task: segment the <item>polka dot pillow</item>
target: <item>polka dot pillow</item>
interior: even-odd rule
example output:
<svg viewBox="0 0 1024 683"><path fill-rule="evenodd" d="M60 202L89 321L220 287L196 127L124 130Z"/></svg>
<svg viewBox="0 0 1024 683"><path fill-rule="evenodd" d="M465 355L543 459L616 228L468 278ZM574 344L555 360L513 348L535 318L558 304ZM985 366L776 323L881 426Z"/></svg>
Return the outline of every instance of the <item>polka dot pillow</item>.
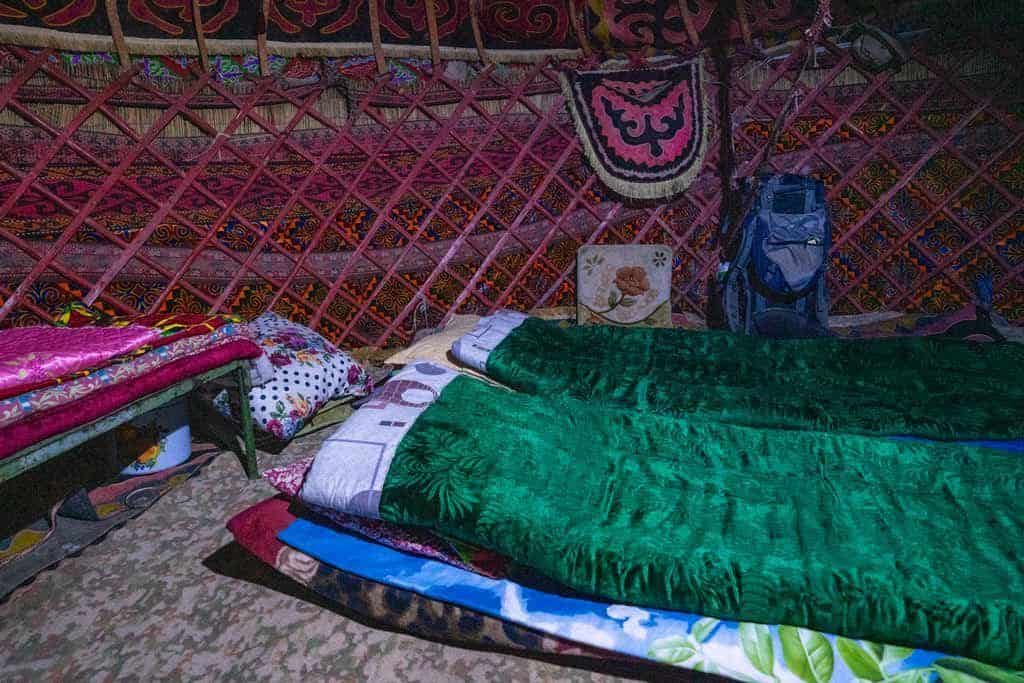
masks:
<svg viewBox="0 0 1024 683"><path fill-rule="evenodd" d="M291 439L303 426L306 420L330 400L369 394L373 387L372 377L354 359L308 328L268 312L250 323L250 328L274 369L273 379L253 388L249 394L255 426L282 440ZM229 418L233 412L228 404L227 392L222 392L214 401L217 410Z"/></svg>

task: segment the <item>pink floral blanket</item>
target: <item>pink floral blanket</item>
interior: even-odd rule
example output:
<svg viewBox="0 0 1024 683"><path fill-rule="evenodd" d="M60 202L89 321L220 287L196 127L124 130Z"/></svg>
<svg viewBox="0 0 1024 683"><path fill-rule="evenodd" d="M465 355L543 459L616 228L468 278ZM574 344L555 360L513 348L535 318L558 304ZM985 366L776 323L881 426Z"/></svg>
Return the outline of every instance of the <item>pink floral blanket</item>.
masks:
<svg viewBox="0 0 1024 683"><path fill-rule="evenodd" d="M115 385L131 381L179 359L203 352L221 344L249 337L248 325L229 323L206 335L185 337L137 356L114 362L102 368L90 371L87 375L69 378L64 381L7 398L0 398L0 430L35 413L51 409L78 400Z"/></svg>
<svg viewBox="0 0 1024 683"><path fill-rule="evenodd" d="M70 375L104 365L113 358L128 353L153 342L160 337L160 330L146 326L131 324L121 327L91 327L71 328L38 326L0 330L0 398L18 395L39 387L55 383Z"/></svg>

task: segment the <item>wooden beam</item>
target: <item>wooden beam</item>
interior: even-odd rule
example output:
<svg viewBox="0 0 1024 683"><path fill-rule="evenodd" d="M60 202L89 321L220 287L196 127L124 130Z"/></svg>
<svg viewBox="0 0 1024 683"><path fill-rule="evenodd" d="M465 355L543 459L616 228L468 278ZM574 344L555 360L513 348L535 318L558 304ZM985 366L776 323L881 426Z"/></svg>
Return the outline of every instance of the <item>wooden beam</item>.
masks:
<svg viewBox="0 0 1024 683"><path fill-rule="evenodd" d="M191 0L192 15L197 46L201 66L204 72L208 72L210 68L209 56L201 13L200 0Z"/></svg>
<svg viewBox="0 0 1024 683"><path fill-rule="evenodd" d="M431 59L434 67L439 67L441 63L439 40L439 35L437 21L435 0L424 0L431 55Z"/></svg>
<svg viewBox="0 0 1024 683"><path fill-rule="evenodd" d="M482 0L469 0L469 5L471 26L475 44L480 60L485 66L491 64L491 61L484 44L479 21L479 5Z"/></svg>
<svg viewBox="0 0 1024 683"><path fill-rule="evenodd" d="M130 67L130 55L127 46L117 7L117 0L106 0L105 3L111 34L122 70Z"/></svg>
<svg viewBox="0 0 1024 683"><path fill-rule="evenodd" d="M256 31L257 53L260 73L262 77L270 76L269 57L267 42L268 23L270 7L270 0L260 0Z"/></svg>
<svg viewBox="0 0 1024 683"><path fill-rule="evenodd" d="M368 0L369 10L371 39L373 52L376 62L378 74L382 75L388 72L388 68L386 62L383 51L382 44L380 22L378 0Z"/></svg>

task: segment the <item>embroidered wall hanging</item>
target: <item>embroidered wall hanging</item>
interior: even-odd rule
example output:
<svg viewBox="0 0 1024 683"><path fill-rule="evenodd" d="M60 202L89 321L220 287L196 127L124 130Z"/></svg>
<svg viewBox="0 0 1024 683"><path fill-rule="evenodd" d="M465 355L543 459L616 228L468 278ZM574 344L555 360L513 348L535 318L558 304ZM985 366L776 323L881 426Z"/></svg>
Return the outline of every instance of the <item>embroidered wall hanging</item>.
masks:
<svg viewBox="0 0 1024 683"><path fill-rule="evenodd" d="M641 199L666 198L685 190L700 171L706 153L709 121L706 102L702 59L698 58L690 61L655 62L643 68L630 68L621 60L605 62L600 69L587 71L566 70L561 73L562 87L586 156L594 170L608 188L628 198Z"/></svg>

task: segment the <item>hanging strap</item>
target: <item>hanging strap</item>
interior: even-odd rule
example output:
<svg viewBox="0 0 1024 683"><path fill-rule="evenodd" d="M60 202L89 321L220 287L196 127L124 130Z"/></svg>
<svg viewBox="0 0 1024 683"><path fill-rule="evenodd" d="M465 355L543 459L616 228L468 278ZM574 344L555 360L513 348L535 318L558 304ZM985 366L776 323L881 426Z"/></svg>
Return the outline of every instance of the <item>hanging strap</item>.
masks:
<svg viewBox="0 0 1024 683"><path fill-rule="evenodd" d="M678 0L679 11L683 24L692 47L699 50L700 44L700 37L687 4L687 0Z"/></svg>
<svg viewBox="0 0 1024 683"><path fill-rule="evenodd" d="M832 18L830 7L830 0L818 0L815 16L810 26L804 33L804 38L798 49L804 53L805 58L795 82L799 84L810 63L822 34L827 27L831 26ZM799 96L799 90L793 86L784 105L773 123L772 129L764 156L757 168L765 168L773 153L779 138L785 127L785 121L791 110L797 103Z"/></svg>
<svg viewBox="0 0 1024 683"><path fill-rule="evenodd" d="M587 31L586 12L586 8L585 3L580 0L569 0L568 6L569 12L570 22L579 42L583 55L588 58L593 54L593 49L590 43Z"/></svg>
<svg viewBox="0 0 1024 683"><path fill-rule="evenodd" d="M766 167L771 158L779 138L785 127L785 121L797 100L799 91L794 87L773 123L770 135L761 160L749 183L744 183L746 194L742 199L742 207L734 226L725 221L720 227L719 241L724 251L728 252L737 246L736 238L740 233L744 218L752 208L759 192L759 184L757 180L758 171ZM831 0L818 0L815 16L807 30L804 31L804 38L797 49L797 56L804 56L803 64L795 82L799 83L808 67L817 45L825 29L830 26L832 21L831 8Z"/></svg>

